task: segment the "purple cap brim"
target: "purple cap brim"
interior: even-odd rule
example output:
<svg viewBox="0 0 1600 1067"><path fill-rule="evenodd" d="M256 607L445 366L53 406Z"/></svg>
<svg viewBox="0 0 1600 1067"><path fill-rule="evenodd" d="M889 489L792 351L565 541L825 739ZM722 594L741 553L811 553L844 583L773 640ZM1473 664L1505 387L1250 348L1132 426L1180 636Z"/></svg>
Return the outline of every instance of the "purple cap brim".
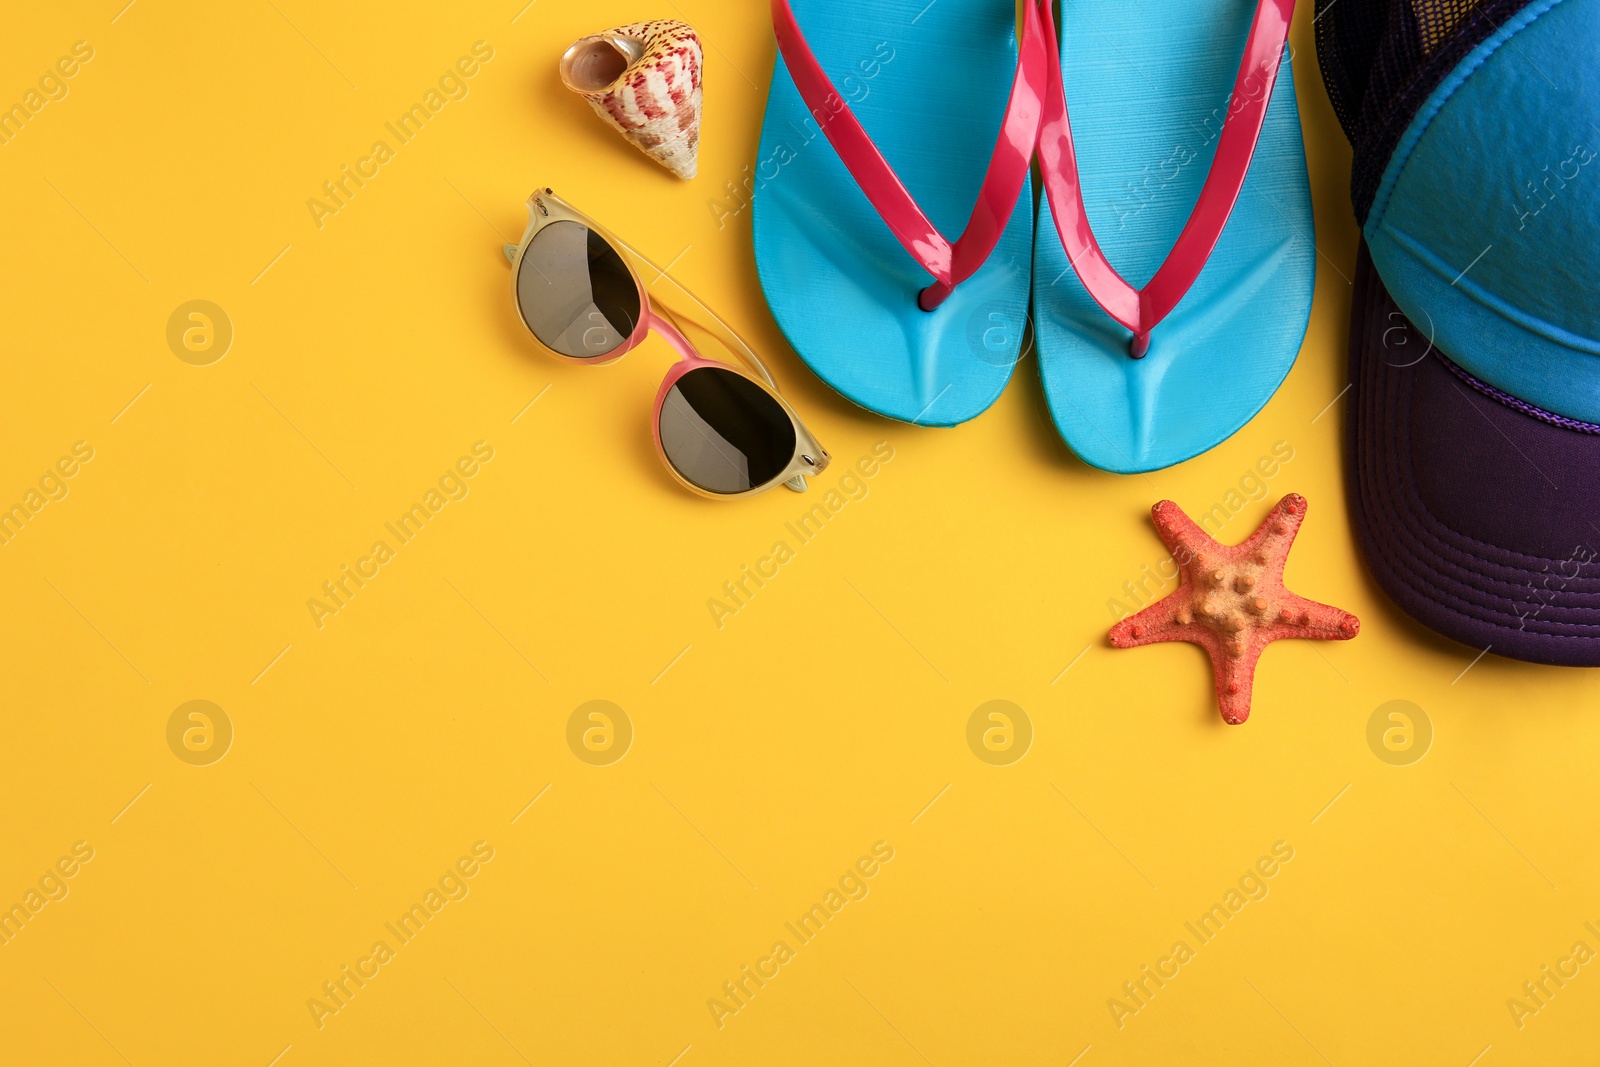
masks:
<svg viewBox="0 0 1600 1067"><path fill-rule="evenodd" d="M1600 666L1600 428L1545 414L1476 381L1432 348L1427 332L1408 322L1389 296L1362 246L1357 264L1350 346L1351 409L1347 474L1352 517L1374 578L1401 607L1424 625L1474 648L1524 660L1568 666Z"/></svg>

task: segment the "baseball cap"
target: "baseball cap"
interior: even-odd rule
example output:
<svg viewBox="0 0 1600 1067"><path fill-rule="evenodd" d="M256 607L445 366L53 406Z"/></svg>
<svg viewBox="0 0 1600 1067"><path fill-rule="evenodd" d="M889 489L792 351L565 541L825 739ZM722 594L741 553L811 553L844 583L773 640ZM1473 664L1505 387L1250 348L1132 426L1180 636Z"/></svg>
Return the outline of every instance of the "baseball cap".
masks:
<svg viewBox="0 0 1600 1067"><path fill-rule="evenodd" d="M1317 49L1330 96L1353 149L1352 198L1362 230L1352 309L1347 478L1351 511L1365 558L1377 581L1408 614L1448 637L1499 655L1549 664L1600 666L1600 64L1600 0L1317 0Z"/></svg>

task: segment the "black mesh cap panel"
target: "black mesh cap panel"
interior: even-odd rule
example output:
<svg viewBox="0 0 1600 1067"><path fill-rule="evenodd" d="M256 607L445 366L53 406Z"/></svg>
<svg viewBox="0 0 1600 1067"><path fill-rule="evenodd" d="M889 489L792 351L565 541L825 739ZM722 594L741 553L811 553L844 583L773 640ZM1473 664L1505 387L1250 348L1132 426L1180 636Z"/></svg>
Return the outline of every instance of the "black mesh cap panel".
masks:
<svg viewBox="0 0 1600 1067"><path fill-rule="evenodd" d="M1426 98L1471 50L1531 0L1317 0L1315 22L1318 57L1329 96L1354 152L1351 192L1357 220L1364 225L1388 161L1408 125Z"/></svg>

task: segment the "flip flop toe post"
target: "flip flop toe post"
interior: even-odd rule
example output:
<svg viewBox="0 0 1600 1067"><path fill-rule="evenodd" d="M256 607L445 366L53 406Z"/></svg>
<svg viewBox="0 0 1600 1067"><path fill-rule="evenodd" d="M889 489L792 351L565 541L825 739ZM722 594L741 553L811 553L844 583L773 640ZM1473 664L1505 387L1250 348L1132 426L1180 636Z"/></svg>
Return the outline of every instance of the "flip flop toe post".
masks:
<svg viewBox="0 0 1600 1067"><path fill-rule="evenodd" d="M803 360L833 388L863 408L900 420L926 425L954 426L986 410L1002 392L1020 352L1030 294L1032 229L1030 165L1048 56L1036 12L1029 12L1019 53L1013 6L991 0L770 0L778 51L753 180L754 251L761 285L777 323Z"/></svg>
<svg viewBox="0 0 1600 1067"><path fill-rule="evenodd" d="M1055 41L1038 152L1047 195L1040 209L1035 261L1035 326L1045 392L1056 425L1071 449L1091 465L1124 474L1159 469L1198 455L1231 436L1267 403L1294 364L1309 318L1316 267L1311 199L1286 38L1295 0L1194 0L1162 5L1159 19L1126 0L1078 0L1065 4L1058 36L1046 0L1040 13Z"/></svg>

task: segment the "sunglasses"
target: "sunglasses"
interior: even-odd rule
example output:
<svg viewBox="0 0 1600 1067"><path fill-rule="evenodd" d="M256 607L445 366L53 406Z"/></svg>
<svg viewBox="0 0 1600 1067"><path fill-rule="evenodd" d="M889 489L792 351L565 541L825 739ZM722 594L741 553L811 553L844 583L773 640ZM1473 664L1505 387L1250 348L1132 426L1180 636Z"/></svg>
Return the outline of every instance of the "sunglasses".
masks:
<svg viewBox="0 0 1600 1067"><path fill-rule="evenodd" d="M554 354L578 363L601 365L615 361L643 342L652 331L662 336L680 356L657 390L653 418L656 449L670 472L691 491L717 498L748 496L783 484L798 492L806 491L805 477L825 470L830 457L779 394L775 381L746 343L682 286L672 283L701 311L697 321L654 300L632 264L634 260L655 269L658 283L667 274L546 188L528 199L529 223L519 244L503 246L513 270L513 293L519 316L538 342ZM681 318L713 335L756 373L702 356L676 323Z"/></svg>

